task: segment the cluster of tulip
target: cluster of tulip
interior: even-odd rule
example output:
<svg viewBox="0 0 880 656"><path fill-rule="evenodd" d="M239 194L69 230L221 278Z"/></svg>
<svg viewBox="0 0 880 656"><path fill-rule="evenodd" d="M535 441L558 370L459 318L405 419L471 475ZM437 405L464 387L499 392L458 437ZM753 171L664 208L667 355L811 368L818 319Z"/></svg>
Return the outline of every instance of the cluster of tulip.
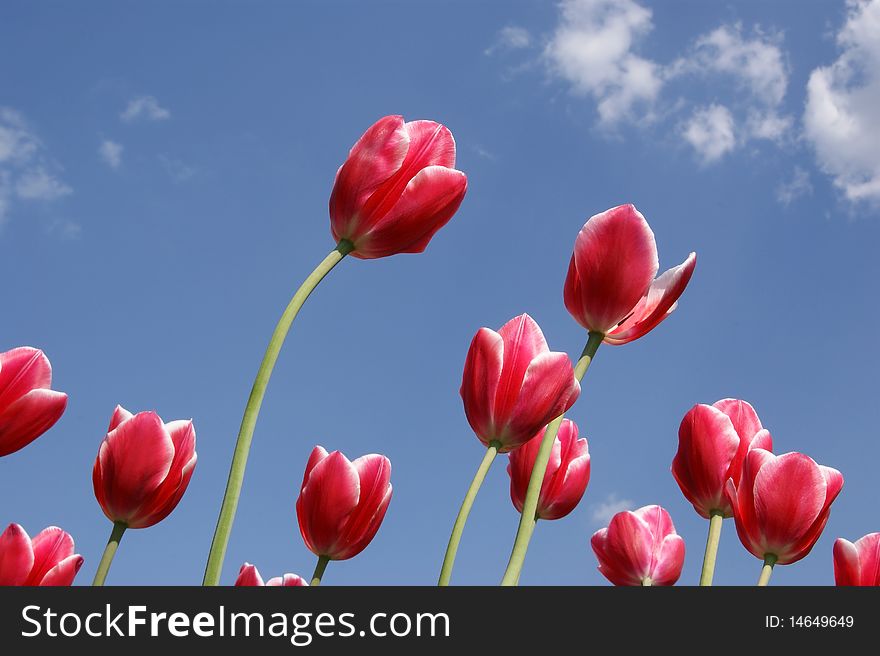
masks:
<svg viewBox="0 0 880 656"><path fill-rule="evenodd" d="M587 440L579 437L577 424L563 416L580 396L580 384L601 343L624 345L645 335L673 312L696 267L696 254L660 275L655 238L644 217L630 204L592 216L578 233L564 288L564 306L589 335L582 353L574 365L566 353L550 351L539 324L524 313L495 331L482 327L474 337L466 357L460 391L467 420L486 450L454 524L440 574L440 586L449 584L457 550L472 504L497 454L507 453L511 500L521 517L502 585L517 585L537 520L558 520L570 514L586 492L591 466ZM281 316L258 371L242 420L203 584L218 585L260 407L277 357L295 317L316 286L346 255L367 259L424 251L434 234L452 218L466 194L467 177L455 167L455 143L448 129L432 121L404 122L401 116L387 116L368 128L338 171L329 204L334 249L305 280ZM843 486L843 475L799 453L772 454L772 438L749 403L726 398L711 405L697 404L683 417L672 472L685 497L710 525L700 585L711 585L723 519L733 517L742 545L763 562L759 584L767 584L774 564L790 564L808 555L828 521L831 505ZM163 422L156 412L131 413L117 405L93 467L95 497L114 528L95 575L95 585L103 584L125 530L148 528L168 516L184 496L197 462L193 421ZM374 453L349 461L342 453L315 446L306 465L296 509L302 539L319 560L310 582L292 573L264 581L254 564L244 563L234 584L242 586L318 586L330 561L350 559L366 548L380 527L392 496L388 458ZM653 505L617 514L590 540L602 574L615 585L673 585L680 577L686 549L666 509ZM0 457L18 451L50 429L64 413L68 396L51 388L51 366L42 351L23 346L0 354ZM56 526L45 529L32 540L19 524L11 524L0 536L0 585L71 585L83 562L70 535ZM851 543L839 538L832 554L838 585L880 585L880 532Z"/></svg>

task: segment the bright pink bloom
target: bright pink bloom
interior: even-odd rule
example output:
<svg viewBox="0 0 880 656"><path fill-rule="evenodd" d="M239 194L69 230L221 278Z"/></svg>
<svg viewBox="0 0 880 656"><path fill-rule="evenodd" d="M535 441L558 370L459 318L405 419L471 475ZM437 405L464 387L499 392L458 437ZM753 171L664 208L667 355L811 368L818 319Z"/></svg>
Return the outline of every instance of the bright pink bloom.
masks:
<svg viewBox="0 0 880 656"><path fill-rule="evenodd" d="M299 527L306 545L314 554L334 560L344 560L356 556L370 543L382 523L392 496L392 486L390 482L391 463L384 455L369 454L350 462L339 450L329 453L321 446L316 446L311 453L304 475L300 494L296 504Z"/></svg>
<svg viewBox="0 0 880 656"><path fill-rule="evenodd" d="M578 438L578 427L572 420L564 419L557 433L541 488L536 515L540 519L551 520L565 517L576 507L585 492L590 476L590 459L586 438ZM545 432L546 426L534 437L519 448L510 452L507 470L510 477L510 495L515 508L521 513L532 470Z"/></svg>
<svg viewBox="0 0 880 656"><path fill-rule="evenodd" d="M599 562L599 571L616 586L640 586L646 581L655 586L673 585L680 577L685 555L685 542L676 532L669 513L660 506L650 505L634 511L625 511L615 514L607 528L600 529L592 536L591 545Z"/></svg>
<svg viewBox="0 0 880 656"><path fill-rule="evenodd" d="M74 553L74 541L70 535L58 527L49 527L43 530L32 541L22 526L11 523L0 536L0 586L70 586L83 563L83 556Z"/></svg>
<svg viewBox="0 0 880 656"><path fill-rule="evenodd" d="M880 586L880 533L871 533L852 543L842 538L836 540L833 547L833 556L835 580L837 586Z"/></svg>
<svg viewBox="0 0 880 656"><path fill-rule="evenodd" d="M402 253L418 253L424 251L434 234L448 222L460 206L467 189L467 177L455 168L456 147L452 134L446 127L435 122L422 120L405 123L402 116L385 116L370 127L352 148L347 159L338 171L329 204L332 236L335 240L346 239L354 244L352 255L366 260Z"/></svg>
<svg viewBox="0 0 880 656"><path fill-rule="evenodd" d="M744 401L733 399L722 399L711 406L702 404L695 405L685 416L679 428L679 447L672 464L672 472L684 495L702 517L709 518L712 511L720 511L724 517L733 517L733 509L725 494L727 479L733 479L735 483L739 482L746 453L753 447L772 451L772 439L770 434L762 425L752 406Z"/></svg>
<svg viewBox="0 0 880 656"><path fill-rule="evenodd" d="M749 451L745 457L740 484L729 479L726 489L728 498L733 508L737 531L742 544L754 555L763 561L768 554L776 555L778 564L789 564L798 561L808 554L818 539L828 520L831 505L843 486L844 479L840 471L820 465L804 454L792 452L778 456L758 447Z"/></svg>
<svg viewBox="0 0 880 656"><path fill-rule="evenodd" d="M246 562L241 568L234 586L259 586L282 587L292 587L309 586L308 582L298 575L287 573L280 577L274 577L264 584L263 580L256 566Z"/></svg>
<svg viewBox="0 0 880 656"><path fill-rule="evenodd" d="M187 488L197 461L195 431L191 420L180 420L164 423L155 412L141 412L134 415L118 405L111 419L108 432L101 445L93 469L93 482L95 495L105 514L112 521L124 522L129 529L150 527L163 519L174 510Z"/></svg>
<svg viewBox="0 0 880 656"><path fill-rule="evenodd" d="M580 395L580 385L574 376L572 364L567 354L550 351L539 326L529 315L523 314L509 321L497 332L482 327L473 339L467 355L460 392L468 421L479 439L487 446L493 441L501 442L500 452L508 452L524 444L551 420L567 411Z"/></svg>
<svg viewBox="0 0 880 656"><path fill-rule="evenodd" d="M690 279L696 264L696 254L692 252L681 265L674 267L655 279L659 267L657 251L653 232L644 218L633 205L622 205L591 217L578 234L564 287L564 301L569 312L587 330L604 334L606 343L619 345L630 342L648 333L672 312Z"/></svg>
<svg viewBox="0 0 880 656"><path fill-rule="evenodd" d="M51 390L52 369L48 359L41 350L28 347L19 347L0 354L0 456L8 455L17 451L36 439L54 425L64 412L68 397L64 393Z"/></svg>

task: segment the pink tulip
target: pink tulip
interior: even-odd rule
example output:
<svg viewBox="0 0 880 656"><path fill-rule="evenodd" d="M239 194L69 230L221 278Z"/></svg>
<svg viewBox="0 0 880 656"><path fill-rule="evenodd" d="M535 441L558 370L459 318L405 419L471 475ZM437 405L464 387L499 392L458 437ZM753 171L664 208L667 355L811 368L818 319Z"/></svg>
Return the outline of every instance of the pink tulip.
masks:
<svg viewBox="0 0 880 656"><path fill-rule="evenodd" d="M549 462L543 480L536 513L536 518L548 520L559 519L569 514L583 497L590 478L590 459L586 438L578 439L578 426L572 421L564 418L555 438ZM517 511L522 512L526 492L541 442L545 432L546 426L533 438L509 454L508 473L510 477L510 493L512 501Z"/></svg>
<svg viewBox="0 0 880 656"><path fill-rule="evenodd" d="M339 450L329 453L321 446L316 446L311 453L305 472L296 508L300 530L306 545L315 555L333 560L344 560L356 556L370 543L382 523L392 496L392 487L390 483L391 463L384 455L369 454L350 462Z"/></svg>
<svg viewBox="0 0 880 656"><path fill-rule="evenodd" d="M58 527L49 527L43 530L32 541L22 526L11 523L0 536L0 586L70 586L83 563L83 556L74 553L74 541L70 535Z"/></svg>
<svg viewBox="0 0 880 656"><path fill-rule="evenodd" d="M648 333L672 312L690 279L696 264L696 254L692 252L682 264L667 271L655 279L659 267L657 251L653 232L644 218L633 205L622 205L591 217L581 230L576 240L564 288L564 301L569 312L587 330L605 335L605 343L620 345L630 342Z"/></svg>
<svg viewBox="0 0 880 656"><path fill-rule="evenodd" d="M669 513L658 505L649 505L636 510L617 513L612 519L608 527L599 530L592 536L591 544L599 562L599 571L616 586L636 586L643 585L666 586L673 585L680 577L685 555L685 545L683 540L676 532Z"/></svg>
<svg viewBox="0 0 880 656"><path fill-rule="evenodd" d="M497 332L482 327L474 337L467 355L460 392L468 421L479 439L488 447L492 441L502 444L499 452L508 452L526 443L546 424L569 409L580 394L580 385L575 378L571 361L565 353L550 351L540 328L529 315L523 314L509 321Z"/></svg>
<svg viewBox="0 0 880 656"><path fill-rule="evenodd" d="M67 405L67 394L51 390L52 369L48 359L41 350L28 347L18 347L0 354L0 457L14 453L33 441L54 425L62 415Z"/></svg>
<svg viewBox="0 0 880 656"><path fill-rule="evenodd" d="M834 543L833 554L834 570L836 585L841 586L880 586L880 533L871 533L852 543L842 538L838 538Z"/></svg>
<svg viewBox="0 0 880 656"><path fill-rule="evenodd" d="M762 425L752 406L744 401L733 399L722 399L711 406L702 404L695 405L685 416L679 428L679 446L672 465L672 472L684 495L700 515L708 519L713 511L720 512L723 517L733 517L733 509L725 494L725 487L728 479L739 482L746 453L753 447L772 451L772 439L770 434Z"/></svg>
<svg viewBox="0 0 880 656"><path fill-rule="evenodd" d="M839 471L820 465L804 454L792 452L777 456L763 449L757 448L749 451L745 457L741 479L738 485L731 479L727 482L726 492L733 509L736 526L741 542L754 555L763 561L768 555L776 557L776 563L784 565L798 561L808 555L828 521L831 505L843 486L843 477Z"/></svg>
<svg viewBox="0 0 880 656"><path fill-rule="evenodd" d="M353 256L365 259L379 258L400 253L418 253L424 251L434 234L448 222L460 206L467 189L467 177L455 168L456 147L452 134L446 127L435 122L422 120L405 123L402 116L385 116L370 127L352 148L347 159L338 171L329 204L332 236L337 241L344 239L354 244Z"/></svg>
<svg viewBox="0 0 880 656"><path fill-rule="evenodd" d="M290 587L308 586L308 582L298 575L287 573L280 577L272 577L265 585L257 567L249 563L245 563L241 568L234 586L251 586Z"/></svg>
<svg viewBox="0 0 880 656"><path fill-rule="evenodd" d="M164 423L155 412L141 412L134 415L118 405L111 419L108 432L101 445L93 469L93 482L95 495L106 516L112 521L124 523L128 528L146 528L159 522L174 510L187 488L197 461L195 449L195 431L191 420L181 420Z"/></svg>

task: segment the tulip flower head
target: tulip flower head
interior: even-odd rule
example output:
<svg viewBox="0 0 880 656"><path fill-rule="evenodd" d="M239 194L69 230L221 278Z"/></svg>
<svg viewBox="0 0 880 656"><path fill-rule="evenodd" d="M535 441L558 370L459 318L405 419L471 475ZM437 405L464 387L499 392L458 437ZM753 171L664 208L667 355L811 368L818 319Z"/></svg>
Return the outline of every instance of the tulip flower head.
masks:
<svg viewBox="0 0 880 656"><path fill-rule="evenodd" d="M672 312L691 277L696 264L696 253L691 253L682 264L670 269L655 279L659 266L654 234L644 218L633 205L622 205L591 217L578 234L564 287L564 305L579 324L591 332L602 334L606 343L618 345L630 342L648 333Z"/></svg>
<svg viewBox="0 0 880 656"><path fill-rule="evenodd" d="M93 469L93 482L95 495L106 516L112 521L123 523L128 528L146 528L159 522L174 510L187 488L197 461L195 431L191 420L180 420L164 423L155 412L141 412L134 415L118 405L111 419L108 432L101 445Z"/></svg>
<svg viewBox="0 0 880 656"><path fill-rule="evenodd" d="M308 582L298 575L287 573L280 577L273 577L265 584L256 566L249 563L244 563L240 569L235 586L249 586L292 587L308 586Z"/></svg>
<svg viewBox="0 0 880 656"><path fill-rule="evenodd" d="M50 362L41 350L29 347L18 347L0 354L0 457L16 452L36 439L54 425L62 415L67 405L67 394L51 390L52 370Z"/></svg>
<svg viewBox="0 0 880 656"><path fill-rule="evenodd" d="M649 505L634 511L625 511L615 514L608 527L599 530L592 536L591 544L599 562L599 570L612 584L620 586L638 586L643 585L666 586L673 585L680 577L685 555L685 544L682 538L677 534L669 513L659 505Z"/></svg>
<svg viewBox="0 0 880 656"><path fill-rule="evenodd" d="M572 420L564 419L557 433L541 488L536 517L547 520L559 519L569 514L583 497L590 478L590 459L586 438L578 438L578 427ZM546 428L520 447L510 452L507 470L510 477L510 495L516 510L522 512L526 492L535 462Z"/></svg>
<svg viewBox="0 0 880 656"><path fill-rule="evenodd" d="M460 206L467 189L467 179L464 173L455 169L456 148L452 134L445 126L432 121L421 120L405 123L402 116L385 116L370 127L351 149L348 157L338 171L329 203L332 236L336 241L345 240L353 245L352 256L364 259L380 258L400 253L419 253L424 251L434 234L448 222Z"/></svg>
<svg viewBox="0 0 880 656"><path fill-rule="evenodd" d="M579 396L580 386L575 376L568 354L550 351L540 327L529 315L523 314L509 321L498 332L482 327L474 337L467 355L460 392L468 421L481 442L487 446L494 442L500 443L499 452L508 452L526 443L549 422L569 409Z"/></svg>
<svg viewBox="0 0 880 656"><path fill-rule="evenodd" d="M727 484L726 492L733 509L737 531L742 543L753 555L764 560L770 555L780 565L793 563L805 557L816 543L829 518L831 505L841 490L844 480L840 471L820 465L804 454L792 452L777 456L763 449L755 448L746 454L739 484L730 479Z"/></svg>
<svg viewBox="0 0 880 656"><path fill-rule="evenodd" d="M345 560L356 556L370 543L382 523L392 496L392 486L390 482L391 463L384 455L369 454L350 462L339 450L329 453L321 446L315 446L308 461L296 507L299 527L306 545L315 555L332 560Z"/></svg>
<svg viewBox="0 0 880 656"><path fill-rule="evenodd" d="M842 538L836 539L833 549L833 557L835 580L837 586L880 586L880 533L871 533L852 543Z"/></svg>
<svg viewBox="0 0 880 656"><path fill-rule="evenodd" d="M70 586L83 563L83 556L74 553L74 542L72 537L60 528L52 526L42 530L32 541L22 526L11 523L0 536L0 586Z"/></svg>
<svg viewBox="0 0 880 656"><path fill-rule="evenodd" d="M672 465L672 473L684 495L702 517L709 519L712 512L720 512L723 517L733 517L733 510L725 492L726 483L730 479L739 482L745 457L748 451L754 447L772 451L772 439L770 433L764 429L753 407L745 401L734 399L723 399L710 406L702 404L695 405L685 416L679 428L679 446Z"/></svg>

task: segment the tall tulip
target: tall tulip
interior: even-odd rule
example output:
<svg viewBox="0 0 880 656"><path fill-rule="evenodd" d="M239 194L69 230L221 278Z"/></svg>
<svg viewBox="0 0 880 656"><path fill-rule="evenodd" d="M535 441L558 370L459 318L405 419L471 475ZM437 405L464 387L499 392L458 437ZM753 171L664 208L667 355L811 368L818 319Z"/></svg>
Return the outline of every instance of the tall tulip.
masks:
<svg viewBox="0 0 880 656"><path fill-rule="evenodd" d="M696 404L685 416L679 428L679 447L672 464L672 473L684 495L701 516L710 520L709 532L700 581L700 585L711 585L723 519L733 516L733 509L725 494L726 481L730 479L739 482L746 453L753 447L772 451L772 436L762 425L753 407L745 401L727 398L710 405Z"/></svg>
<svg viewBox="0 0 880 656"><path fill-rule="evenodd" d="M325 276L348 254L360 259L373 259L397 254L422 252L435 234L457 211L467 191L467 177L455 168L455 143L450 131L439 123L424 120L407 122L400 116L385 116L372 125L354 145L337 173L329 203L331 234L338 244L299 287L277 324L257 373L243 416L230 469L227 485L208 559L204 580L205 586L218 584L241 489L248 455L261 405L275 364L289 329L306 300Z"/></svg>
<svg viewBox="0 0 880 656"><path fill-rule="evenodd" d="M564 303L570 313L588 332L588 341L575 367L575 375L578 381L582 380L601 343L624 344L644 335L655 327L672 312L691 277L696 264L696 255L692 252L682 264L669 270L655 279L658 268L658 257L653 233L642 215L631 205L622 205L590 217L577 236L564 287ZM552 446L561 417L550 424L544 436L524 502L519 525L502 585L514 585L518 582L535 524L533 519Z"/></svg>
<svg viewBox="0 0 880 656"><path fill-rule="evenodd" d="M487 450L467 493L455 521L441 569L439 585L448 585L461 536L476 495L496 455L514 450L527 442L548 422L564 413L576 401L581 388L574 376L571 361L565 353L551 352L539 326L528 314L522 314L509 321L496 332L488 328L481 328L472 340L466 359L460 392L468 422Z"/></svg>
<svg viewBox="0 0 880 656"><path fill-rule="evenodd" d="M318 558L318 563L310 585L319 585L329 560L345 560L356 556L371 542L383 520L392 496L392 486L390 482L391 464L387 457L372 453L350 461L339 451L327 452L322 446L316 446L312 451L305 470L300 493L296 503L296 510L300 531L306 545Z"/></svg>
<svg viewBox="0 0 880 656"><path fill-rule="evenodd" d="M743 546L764 563L758 585L767 585L773 566L793 563L808 555L828 521L831 505L841 490L844 481L840 471L820 465L804 454L792 452L777 456L763 449L756 448L749 451L745 459L739 485L730 479L727 484L726 492L732 506L738 534Z"/></svg>
<svg viewBox="0 0 880 656"><path fill-rule="evenodd" d="M836 539L833 548L833 557L835 580L837 586L880 586L880 533L876 532L864 536L853 543L841 538Z"/></svg>
<svg viewBox="0 0 880 656"><path fill-rule="evenodd" d="M32 541L22 526L11 523L0 536L0 586L70 586L83 563L83 556L74 553L74 540L68 533L57 527L52 526L42 530Z"/></svg>
<svg viewBox="0 0 880 656"><path fill-rule="evenodd" d="M0 458L20 450L51 428L63 414L67 404L67 394L51 390L52 370L50 362L41 350L30 347L18 347L0 354Z"/></svg>
<svg viewBox="0 0 880 656"><path fill-rule="evenodd" d="M599 530L592 536L591 545L599 562L599 570L612 584L620 586L672 586L680 577L685 555L685 542L676 532L670 514L660 506L652 505L633 511L620 512L613 517L608 527Z"/></svg>
<svg viewBox="0 0 880 656"><path fill-rule="evenodd" d="M111 418L107 434L102 442L93 469L93 483L95 496L104 513L113 523L113 530L95 577L94 585L103 585L119 543L126 529L147 528L162 520L175 509L187 488L196 464L195 431L191 420L181 420L164 423L155 412L141 412L135 415L118 405Z"/></svg>
<svg viewBox="0 0 880 656"><path fill-rule="evenodd" d="M265 584L256 566L249 563L244 563L240 569L239 574L235 582L235 586L249 586L290 587L295 587L308 586L308 583L301 577L295 574L287 573L280 577L273 577Z"/></svg>

